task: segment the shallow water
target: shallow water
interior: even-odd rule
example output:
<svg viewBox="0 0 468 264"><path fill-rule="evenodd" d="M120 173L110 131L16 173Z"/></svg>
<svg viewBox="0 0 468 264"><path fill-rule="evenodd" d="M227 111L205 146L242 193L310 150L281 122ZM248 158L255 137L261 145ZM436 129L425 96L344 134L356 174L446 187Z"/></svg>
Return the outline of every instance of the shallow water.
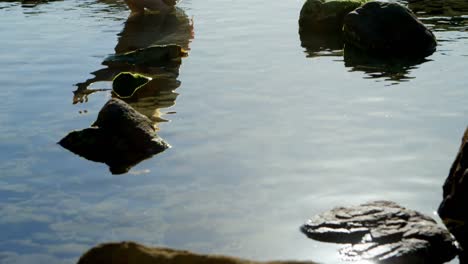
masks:
<svg viewBox="0 0 468 264"><path fill-rule="evenodd" d="M313 242L299 232L299 226L310 216L338 205L349 205L377 199L389 199L428 214L434 214L441 199L441 188L459 144L468 111L465 74L468 63L468 34L465 17L447 25L442 18L424 20L434 28L439 42L438 50L424 62L393 71L383 67L346 65L341 51L322 52L319 56L302 46L297 30L297 19L303 1L181 1L179 14L193 20L194 36L187 35L187 26L161 26L162 36L156 31L139 30L140 26L124 30L128 12L121 1L68 0L50 2L27 8L14 1L0 1L0 31L2 36L0 55L0 213L0 263L74 263L85 250L100 242L127 240L210 253L214 252L258 259L310 259L325 263L337 263L336 245ZM94 121L99 110L111 96L110 91L98 91L75 99L73 93L85 83L84 89L107 89L111 86L109 77L117 69L101 65L104 59L118 50L153 42L173 40L171 32L180 30L186 33L179 41L190 49L177 74L152 97L131 102L159 122L159 134L172 148L140 163L124 175L112 175L105 164L88 161L62 148L56 143L69 132L87 127Z"/></svg>

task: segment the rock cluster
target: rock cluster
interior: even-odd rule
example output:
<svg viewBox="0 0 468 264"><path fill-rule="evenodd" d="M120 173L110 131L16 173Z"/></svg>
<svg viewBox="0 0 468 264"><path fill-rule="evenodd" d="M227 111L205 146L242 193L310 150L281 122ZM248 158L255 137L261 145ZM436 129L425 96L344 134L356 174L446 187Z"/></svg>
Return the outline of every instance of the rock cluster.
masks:
<svg viewBox="0 0 468 264"><path fill-rule="evenodd" d="M406 57L423 58L430 55L435 51L437 43L434 35L408 8L396 3L392 3L363 0L307 0L302 7L299 20L299 33L302 45L308 49L318 49L314 47L318 42L312 39L337 39L322 36L325 34L342 36L344 42L340 45L352 46L375 56L408 58Z"/></svg>
<svg viewBox="0 0 468 264"><path fill-rule="evenodd" d="M166 248L161 248L149 247L132 242L121 242L119 243L109 243L100 245L93 248L87 252L79 259L78 264L101 264L105 263L122 264L193 264L314 264L314 262L308 261L281 261L261 262L253 261L232 257L217 255L206 255L198 254L187 251L177 250Z"/></svg>
<svg viewBox="0 0 468 264"><path fill-rule="evenodd" d="M467 128L462 139L462 142L457 155L450 170L449 174L443 186L443 200L439 207L438 212L444 223L450 231L456 238L465 251L468 249L468 204L467 206L468 198L468 128Z"/></svg>
<svg viewBox="0 0 468 264"><path fill-rule="evenodd" d="M70 133L59 142L61 146L89 160L106 163L109 166L112 173L117 174L125 173L134 165L145 159L163 151L170 146L158 136L151 120L147 117L138 112L122 100L113 98L108 101L99 112L97 119L91 127L80 131L74 131Z"/></svg>
<svg viewBox="0 0 468 264"><path fill-rule="evenodd" d="M344 259L355 260L361 259L375 261L382 263L444 263L454 258L458 252L453 239L448 231L441 227L431 218L418 212L404 208L393 202L385 201L377 201L351 207L338 207L314 217L300 228L310 238L325 242L344 243L351 244L344 247L341 251Z"/></svg>

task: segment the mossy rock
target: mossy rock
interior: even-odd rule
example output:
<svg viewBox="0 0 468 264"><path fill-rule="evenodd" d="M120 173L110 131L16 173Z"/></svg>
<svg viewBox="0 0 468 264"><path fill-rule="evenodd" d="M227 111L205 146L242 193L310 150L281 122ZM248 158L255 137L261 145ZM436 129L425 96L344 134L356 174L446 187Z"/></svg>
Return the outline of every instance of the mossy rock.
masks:
<svg viewBox="0 0 468 264"><path fill-rule="evenodd" d="M302 33L308 32L313 33L341 33L342 30L344 17L349 13L369 1L370 0L328 0L330 1L322 0L307 0L301 9L299 21L299 32Z"/></svg>
<svg viewBox="0 0 468 264"><path fill-rule="evenodd" d="M142 87L148 83L152 79L143 75L134 73L126 72L122 72L117 75L113 80L112 88L114 93L121 98L128 98L132 97L135 92Z"/></svg>

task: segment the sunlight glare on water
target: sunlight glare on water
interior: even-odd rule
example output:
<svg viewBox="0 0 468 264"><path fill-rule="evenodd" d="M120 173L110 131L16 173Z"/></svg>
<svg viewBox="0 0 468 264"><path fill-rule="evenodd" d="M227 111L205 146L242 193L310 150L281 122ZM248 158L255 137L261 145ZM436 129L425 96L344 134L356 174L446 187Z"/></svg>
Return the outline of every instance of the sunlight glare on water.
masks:
<svg viewBox="0 0 468 264"><path fill-rule="evenodd" d="M20 1L0 1L0 31L2 36L0 54L0 208L0 263L74 263L84 251L101 242L131 240L147 244L185 249L203 253L218 253L263 260L278 259L300 259L334 264L340 258L337 245L312 241L299 232L299 228L309 217L340 205L353 205L372 200L392 200L405 206L431 215L442 199L441 188L458 148L468 112L465 71L467 67L468 35L465 15L451 24L430 16L422 20L433 29L439 42L438 50L425 60L396 66L378 62L368 63L344 56L340 46L333 46L334 40L306 39L298 35L297 21L303 1L203 1L185 0L180 3L176 19L127 19L129 13L123 1L67 0L42 3L32 7L22 7ZM128 102L156 123L159 135L173 147L141 162L122 175L112 175L106 164L89 161L62 148L56 143L71 131L89 127L106 101L111 98L110 88L112 77L122 68L104 63L109 55L155 44L166 44L173 41L187 46L189 55L171 76L154 85L161 89Z"/></svg>

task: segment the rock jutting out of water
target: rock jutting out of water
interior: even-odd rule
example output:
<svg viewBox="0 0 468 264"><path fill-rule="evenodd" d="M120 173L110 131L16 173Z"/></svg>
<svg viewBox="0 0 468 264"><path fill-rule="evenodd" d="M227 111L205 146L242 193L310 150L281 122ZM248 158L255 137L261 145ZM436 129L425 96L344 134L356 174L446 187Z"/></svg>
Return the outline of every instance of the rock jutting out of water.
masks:
<svg viewBox="0 0 468 264"><path fill-rule="evenodd" d="M448 176L443 186L443 200L439 207L438 212L444 223L450 231L456 238L465 252L468 250L468 207L467 203L468 199L468 128L467 128L462 139L462 142L457 155L453 163Z"/></svg>
<svg viewBox="0 0 468 264"><path fill-rule="evenodd" d="M346 45L352 45L366 52L378 54L386 54L389 56L412 57L425 57L431 55L436 49L437 43L434 34L407 8L397 3L375 2L369 2L346 15L344 21L343 32Z"/></svg>
<svg viewBox="0 0 468 264"><path fill-rule="evenodd" d="M441 227L431 218L418 212L404 208L393 202L387 201L375 201L352 207L338 207L314 217L301 227L301 231L309 237L317 241L351 244L342 248L340 252L345 260L365 260L376 261L380 263L405 264L409 263L413 264L422 263L440 264L451 260L456 256L457 250L452 237L448 231Z"/></svg>
<svg viewBox="0 0 468 264"><path fill-rule="evenodd" d="M299 33L337 33L341 34L344 17L350 12L367 2L369 0L306 0L300 12L299 25Z"/></svg>
<svg viewBox="0 0 468 264"><path fill-rule="evenodd" d="M81 256L77 264L100 264L107 263L144 264L228 264L315 264L311 261L270 261L264 262L247 260L238 258L219 255L206 255L198 254L187 251L165 248L149 247L132 242L121 242L119 243L108 243L99 245L91 249Z"/></svg>
<svg viewBox="0 0 468 264"><path fill-rule="evenodd" d="M131 167L143 160L163 151L170 146L158 136L151 120L138 112L122 100L113 98L106 103L98 114L98 118L91 127L80 131L73 131L63 138L59 143L63 147L89 160L106 163L113 174L119 174L127 172Z"/></svg>
<svg viewBox="0 0 468 264"><path fill-rule="evenodd" d="M152 78L140 74L128 72L122 72L116 76L113 80L112 87L112 91L120 98L128 98L132 97L134 93L148 83Z"/></svg>

